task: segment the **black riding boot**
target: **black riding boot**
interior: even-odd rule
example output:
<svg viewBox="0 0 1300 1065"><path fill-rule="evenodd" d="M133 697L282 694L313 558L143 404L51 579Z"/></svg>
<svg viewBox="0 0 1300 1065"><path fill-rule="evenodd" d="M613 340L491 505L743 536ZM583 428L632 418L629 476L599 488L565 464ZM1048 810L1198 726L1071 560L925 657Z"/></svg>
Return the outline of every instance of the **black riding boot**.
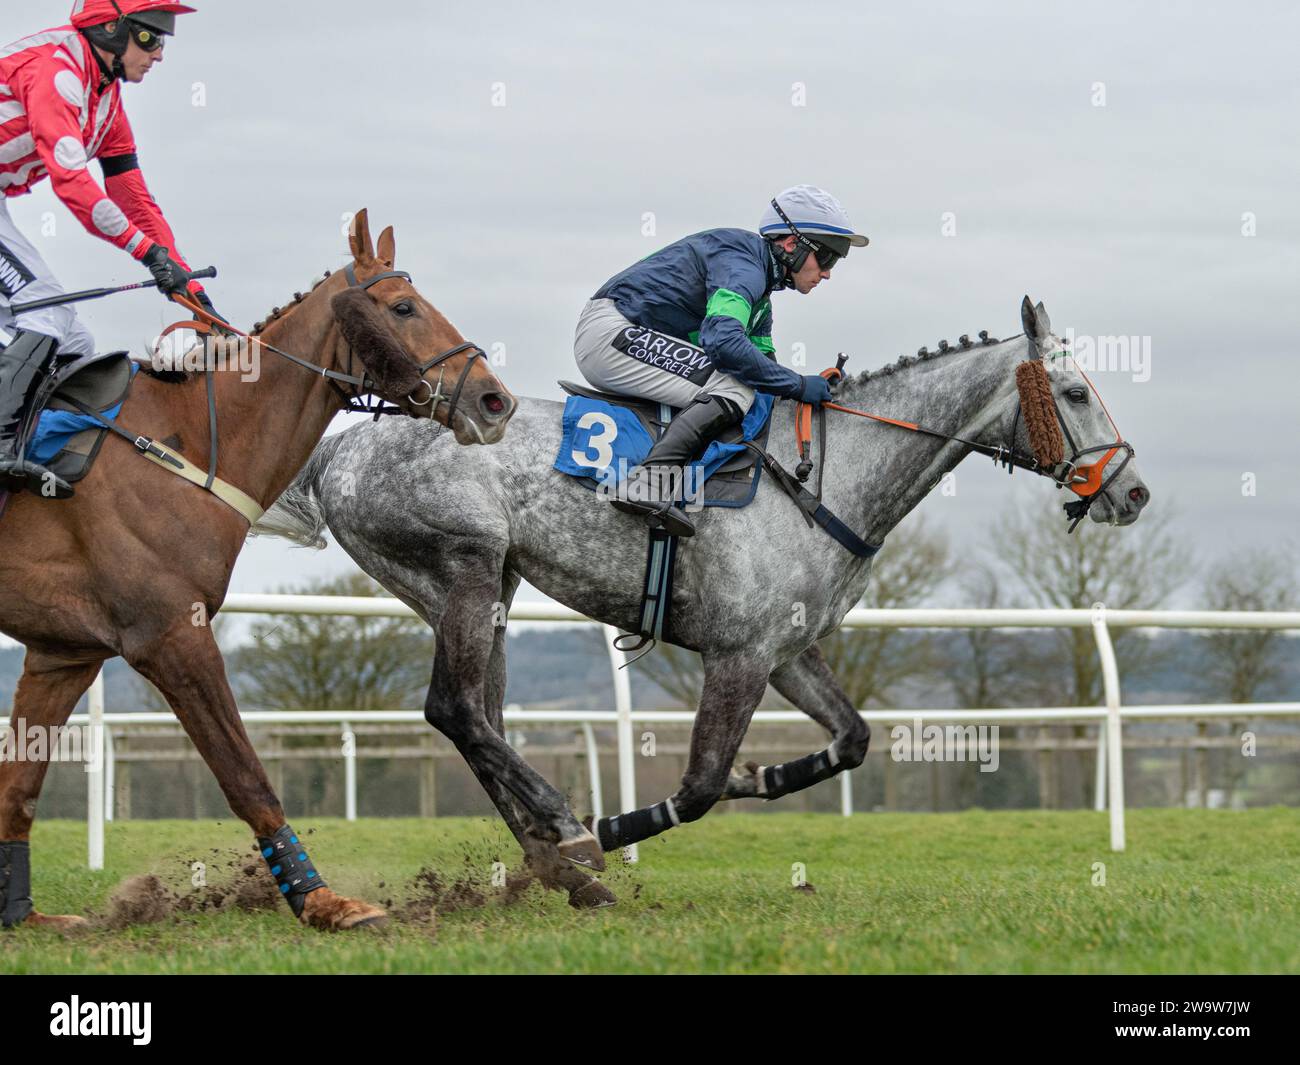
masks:
<svg viewBox="0 0 1300 1065"><path fill-rule="evenodd" d="M698 457L715 437L743 420L744 414L733 401L719 396L700 396L674 418L641 465L635 468L619 489L619 495L612 500L614 506L624 512L643 515L651 528L660 528L677 537L694 536L695 527L682 508L673 505L683 500L684 484L683 467Z"/></svg>
<svg viewBox="0 0 1300 1065"><path fill-rule="evenodd" d="M33 331L20 331L8 346L0 350L0 490L15 492L27 489L37 496L63 498L73 495L72 487L43 466L26 458L26 449L41 409L50 397L49 376L56 360L57 342L54 338Z"/></svg>

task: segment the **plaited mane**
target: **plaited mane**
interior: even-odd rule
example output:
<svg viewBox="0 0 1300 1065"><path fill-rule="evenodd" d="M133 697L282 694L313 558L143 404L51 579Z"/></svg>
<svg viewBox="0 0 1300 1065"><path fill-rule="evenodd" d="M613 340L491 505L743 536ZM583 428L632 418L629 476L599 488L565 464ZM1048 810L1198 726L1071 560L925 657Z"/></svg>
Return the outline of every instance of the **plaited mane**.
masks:
<svg viewBox="0 0 1300 1065"><path fill-rule="evenodd" d="M291 302L282 307L273 307L266 318L254 324L252 334L260 334L268 325L284 316L304 300L331 276L331 271L326 270L323 277L313 283L311 287L306 293L302 292L295 293Z"/></svg>
<svg viewBox="0 0 1300 1065"><path fill-rule="evenodd" d="M251 333L255 335L262 333L269 324L283 317L304 300L313 291L331 276L331 271L326 271L323 277L315 281L307 292L296 292L292 300L283 307L274 307L266 318L254 324ZM189 381L193 375L189 370L158 369L144 362L139 364L141 372L164 383L174 384Z"/></svg>
<svg viewBox="0 0 1300 1065"><path fill-rule="evenodd" d="M925 346L921 347L915 356L902 355L894 364L888 364L876 370L865 370L845 380L847 384L862 385L872 379L883 375L887 376L910 368L915 365L955 352L968 351L977 346L994 346L1002 341L990 336L986 329L979 332L979 345L972 342L967 334L963 334L959 339L957 347L951 346L947 340L939 340L936 350L931 351Z"/></svg>

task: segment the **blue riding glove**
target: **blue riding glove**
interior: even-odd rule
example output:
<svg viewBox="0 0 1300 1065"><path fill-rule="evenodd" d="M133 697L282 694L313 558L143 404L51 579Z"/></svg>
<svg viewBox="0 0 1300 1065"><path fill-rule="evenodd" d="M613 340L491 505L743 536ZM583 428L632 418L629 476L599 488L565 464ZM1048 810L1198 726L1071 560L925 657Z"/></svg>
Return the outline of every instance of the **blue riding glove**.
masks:
<svg viewBox="0 0 1300 1065"><path fill-rule="evenodd" d="M819 375L807 375L802 378L803 383L801 391L797 398L802 403L820 404L830 402L833 398L829 382L823 377Z"/></svg>

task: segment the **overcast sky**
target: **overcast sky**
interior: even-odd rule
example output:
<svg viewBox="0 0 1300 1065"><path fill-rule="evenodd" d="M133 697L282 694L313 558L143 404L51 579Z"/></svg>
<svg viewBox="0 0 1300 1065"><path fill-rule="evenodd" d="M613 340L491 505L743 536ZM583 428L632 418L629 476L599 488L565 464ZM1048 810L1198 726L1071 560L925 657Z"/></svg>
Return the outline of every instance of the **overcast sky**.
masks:
<svg viewBox="0 0 1300 1065"><path fill-rule="evenodd" d="M1058 333L1149 338L1149 372L1099 372L1093 378L1128 439L1158 508L1176 502L1181 532L1206 556L1296 538L1300 232L1300 83L1295 55L1300 27L1294 4L1089 3L1051 12L1044 3L952 4L770 3L540 4L197 0L201 13L182 17L163 64L125 94L146 176L191 262L221 269L210 289L219 309L244 326L344 257L343 215L368 205L374 226L396 225L399 266L470 339L506 345L502 376L517 394L558 397L555 379L575 376L571 334L582 303L612 273L677 237L716 225L754 227L767 200L783 187L807 181L831 189L871 240L810 297L781 292L774 301L777 357L805 344L812 373L846 350L859 370L963 333L1017 334L1022 294L1044 301ZM45 185L9 207L69 288L140 280L145 272L125 255L83 232ZM1051 488L972 459L959 470L955 497L929 499L921 509L969 543L1000 509L1025 506ZM337 547L319 555L259 539L240 558L232 589L255 592L351 566ZM168 307L146 292L86 306L82 313L104 347L135 346L161 326ZM70 0L31 0L5 8L6 40L65 22ZM1114 530L1083 527L1101 549ZM1256 495L1242 496L1242 475L1255 475ZM53 212L56 234L41 236L44 214Z"/></svg>

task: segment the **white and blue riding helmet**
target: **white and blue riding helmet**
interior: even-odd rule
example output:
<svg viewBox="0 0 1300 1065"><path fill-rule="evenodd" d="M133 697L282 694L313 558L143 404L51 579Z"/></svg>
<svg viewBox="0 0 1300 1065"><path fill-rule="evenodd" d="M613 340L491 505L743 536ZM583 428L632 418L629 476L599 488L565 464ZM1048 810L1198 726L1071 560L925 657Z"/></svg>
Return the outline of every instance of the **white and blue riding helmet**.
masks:
<svg viewBox="0 0 1300 1065"><path fill-rule="evenodd" d="M831 251L839 258L847 255L849 248L868 246L869 238L855 231L840 202L833 195L818 187L805 184L785 189L770 203L759 221L759 234L773 240L792 233L804 247L804 254L795 253L799 262L791 268L796 270L802 265L808 250L807 239Z"/></svg>

